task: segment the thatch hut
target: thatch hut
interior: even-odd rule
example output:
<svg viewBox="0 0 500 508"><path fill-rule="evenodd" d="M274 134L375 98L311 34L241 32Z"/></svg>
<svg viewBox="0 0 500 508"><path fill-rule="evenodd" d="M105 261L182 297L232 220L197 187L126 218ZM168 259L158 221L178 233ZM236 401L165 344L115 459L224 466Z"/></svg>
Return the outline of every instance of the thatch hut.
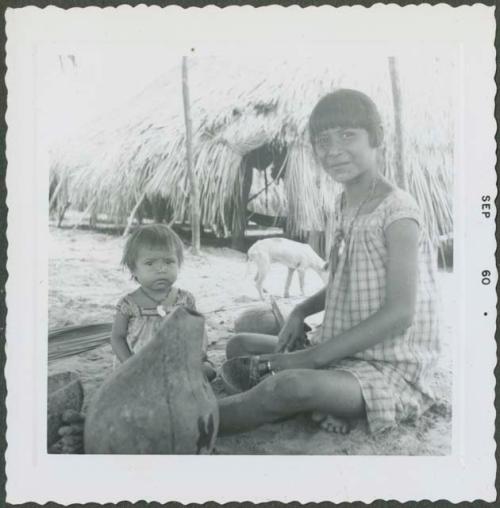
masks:
<svg viewBox="0 0 500 508"><path fill-rule="evenodd" d="M232 234L240 240L245 227L247 202L255 169L268 171L268 180L283 181L284 196L280 198L280 206L286 206L289 233L324 230L338 189L316 167L307 133L308 117L316 101L326 93L340 87L357 88L369 94L379 106L384 122L386 142L382 157L386 175L392 178L396 173L394 146L394 113L387 56L359 55L359 61L350 54L347 60L339 49L338 54L311 56L253 58L191 57L189 72L195 172L199 182L202 225L216 227L226 235ZM185 137L180 66L156 80L119 110L109 113L90 126L77 138L54 151L51 173L54 202L58 199L80 209L103 213L124 220L144 202L163 201L168 220L189 220L189 184L186 172ZM431 58L415 56L410 63L400 61L401 87L403 91L404 158L409 190L423 206L429 232L434 236L451 232L452 226L451 201L453 150L452 60L446 56ZM428 88L420 88L427 75Z"/></svg>

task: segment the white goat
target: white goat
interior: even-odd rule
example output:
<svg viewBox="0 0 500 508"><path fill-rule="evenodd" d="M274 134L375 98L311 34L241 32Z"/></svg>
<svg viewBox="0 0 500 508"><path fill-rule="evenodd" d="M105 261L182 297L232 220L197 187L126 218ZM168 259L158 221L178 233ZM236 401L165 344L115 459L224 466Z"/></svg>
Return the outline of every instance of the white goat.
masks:
<svg viewBox="0 0 500 508"><path fill-rule="evenodd" d="M289 298L289 291L294 271L297 270L299 277L299 282L302 295L304 295L304 283L305 271L309 268L313 269L321 278L325 283L328 275L327 263L319 256L315 252L310 245L282 238L271 238L258 241L249 249L247 254L249 263L251 261L255 263L257 267L257 272L255 277L255 281L260 297L264 300L262 285L265 278L272 263L280 263L288 267L288 274L285 286L284 297Z"/></svg>

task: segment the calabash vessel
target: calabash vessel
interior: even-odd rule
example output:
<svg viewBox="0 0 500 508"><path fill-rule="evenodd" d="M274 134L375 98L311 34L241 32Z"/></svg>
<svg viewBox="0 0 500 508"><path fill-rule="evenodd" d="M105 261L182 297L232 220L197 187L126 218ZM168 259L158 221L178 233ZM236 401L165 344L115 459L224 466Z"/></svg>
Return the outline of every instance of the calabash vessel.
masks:
<svg viewBox="0 0 500 508"><path fill-rule="evenodd" d="M183 308L178 308L164 320L156 336L132 357L119 367L101 387L89 405L85 421L84 438L85 453L98 454L191 454L210 453L213 448L218 428L219 419L217 401L209 383L202 373L202 342L204 330L204 318L196 312Z"/></svg>
<svg viewBox="0 0 500 508"><path fill-rule="evenodd" d="M236 319L234 325L235 331L238 333L257 333L273 335L278 335L281 328L280 324L270 305L257 305L241 312Z"/></svg>

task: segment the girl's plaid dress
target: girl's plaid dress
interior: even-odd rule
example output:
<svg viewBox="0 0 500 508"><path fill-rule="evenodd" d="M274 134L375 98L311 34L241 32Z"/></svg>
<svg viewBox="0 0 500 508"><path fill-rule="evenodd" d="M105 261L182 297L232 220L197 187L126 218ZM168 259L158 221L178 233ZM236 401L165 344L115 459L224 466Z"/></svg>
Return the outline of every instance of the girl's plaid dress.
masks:
<svg viewBox="0 0 500 508"><path fill-rule="evenodd" d="M373 432L378 432L394 425L401 420L418 416L434 402L434 395L430 386L432 371L439 354L438 294L436 277L437 261L433 253L432 244L420 226L417 302L413 324L402 333L389 336L374 346L331 365L332 368L348 371L356 377L362 389L369 428ZM390 224L400 219L411 219L422 225L421 217L417 204L409 194L398 189L391 192L373 212L356 218L347 244L339 255L335 273L331 273L326 296L324 323L316 336L316 341L326 341L352 328L379 310L385 301L386 269L388 258L385 231Z"/></svg>

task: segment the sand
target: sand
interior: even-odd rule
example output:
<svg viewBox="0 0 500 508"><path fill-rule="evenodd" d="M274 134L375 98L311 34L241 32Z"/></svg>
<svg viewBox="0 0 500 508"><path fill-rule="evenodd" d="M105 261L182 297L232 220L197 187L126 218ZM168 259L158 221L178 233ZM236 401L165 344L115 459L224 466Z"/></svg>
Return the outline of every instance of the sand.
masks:
<svg viewBox="0 0 500 508"><path fill-rule="evenodd" d="M375 436L368 433L364 422L358 422L349 435L343 436L326 433L313 424L303 415L284 422L263 426L253 431L217 439L216 454L324 454L377 455L445 455L451 452L451 361L452 311L450 303L452 292L452 273L440 271L440 282L443 298L443 357L433 383L441 401L417 421L406 422L397 428ZM49 324L51 328L69 325L112 321L115 305L119 297L136 287L127 272L119 266L123 242L121 237L92 231L69 228L61 229L50 226L49 295ZM247 263L243 253L224 247L202 247L202 256L194 257L187 248L184 262L177 285L192 292L196 298L198 310L205 314L209 344L208 356L219 367L223 362L226 343L233 331L234 320L243 310L261 303L253 283L254 267L247 272ZM84 385L86 405L98 387L111 371L113 356L110 346L106 345L89 352L49 363L49 373L71 370L79 374ZM301 299L297 279L292 282L290 299L282 298L286 276L286 267L274 264L263 286L274 295L285 314ZM321 287L321 279L311 271L306 277L306 295L311 294ZM215 394L220 397L225 396L220 379L213 383ZM321 314L307 321L312 325L321 322Z"/></svg>

